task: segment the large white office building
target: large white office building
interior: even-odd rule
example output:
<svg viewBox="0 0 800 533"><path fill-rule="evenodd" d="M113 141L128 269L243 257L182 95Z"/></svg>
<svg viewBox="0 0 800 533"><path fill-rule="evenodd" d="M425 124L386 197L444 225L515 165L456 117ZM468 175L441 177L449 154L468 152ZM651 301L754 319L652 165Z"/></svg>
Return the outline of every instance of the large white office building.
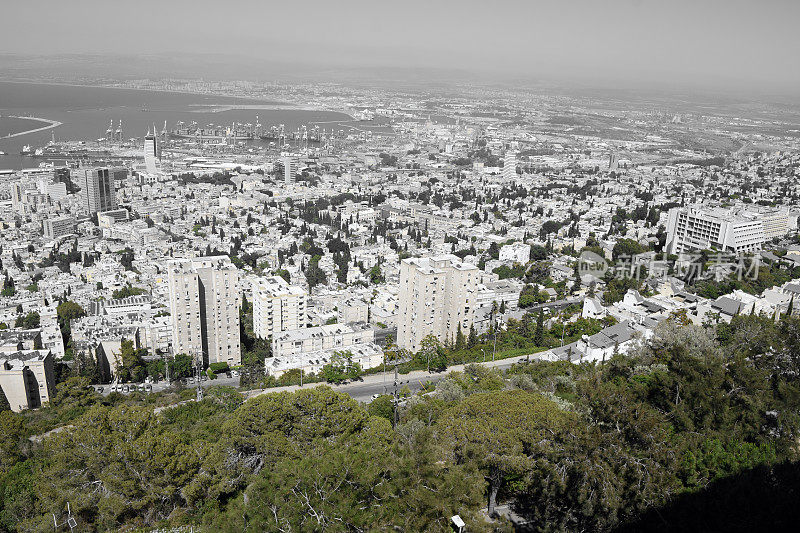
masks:
<svg viewBox="0 0 800 533"><path fill-rule="evenodd" d="M307 294L302 288L290 285L281 276L271 276L257 279L253 282L253 308L254 330L255 335L260 338L266 338L274 336L280 332L304 328L307 322Z"/></svg>
<svg viewBox="0 0 800 533"><path fill-rule="evenodd" d="M668 216L666 252L672 254L707 249L715 249L739 254L759 251L766 238L763 214L746 211L699 206L681 207L670 209ZM771 226L771 233L775 230Z"/></svg>
<svg viewBox="0 0 800 533"><path fill-rule="evenodd" d="M62 216L60 217L48 218L43 221L43 233L45 238L52 239L56 239L68 235L75 234L76 222L75 217L69 216Z"/></svg>
<svg viewBox="0 0 800 533"><path fill-rule="evenodd" d="M231 366L241 364L238 271L227 256L209 256L183 260L173 260L168 263L170 305L172 324L173 354L183 353L197 357L201 352L205 363L226 362Z"/></svg>
<svg viewBox="0 0 800 533"><path fill-rule="evenodd" d="M432 334L442 342L454 342L460 325L462 332L466 335L474 321L478 287L481 278L479 269L474 265L461 262L456 256L448 254L434 257L405 259L401 262L400 271L398 324L397 342L399 347L415 351L419 351L423 338Z"/></svg>

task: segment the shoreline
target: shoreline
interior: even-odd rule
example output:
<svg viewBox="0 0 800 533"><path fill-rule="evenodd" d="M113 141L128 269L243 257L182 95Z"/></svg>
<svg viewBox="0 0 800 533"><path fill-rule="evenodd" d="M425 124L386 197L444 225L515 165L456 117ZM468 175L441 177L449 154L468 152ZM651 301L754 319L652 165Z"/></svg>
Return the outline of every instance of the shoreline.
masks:
<svg viewBox="0 0 800 533"><path fill-rule="evenodd" d="M55 128L63 124L62 122L38 117L28 117L24 116L8 115L8 118L12 118L37 121L46 123L46 125L33 129L15 133L8 134L0 138L0 140L9 139Z"/></svg>
<svg viewBox="0 0 800 533"><path fill-rule="evenodd" d="M339 109L333 109L325 107L316 107L306 103L302 103L268 100L244 96L237 96L212 92L181 91L175 90L131 87L115 85L89 84L27 79L11 79L0 77L0 83L28 84L58 86L129 90L143 92L218 97L253 101L253 104L193 104L189 106L211 107L222 107L224 111L240 109L247 109L251 106L255 109L262 108L266 110L293 110L330 112L341 113L355 119L350 113Z"/></svg>
<svg viewBox="0 0 800 533"><path fill-rule="evenodd" d="M28 79L12 79L0 77L0 83L30 84L39 85L64 86L72 87L95 88L129 90L133 91L175 94L185 94L201 96L211 96L238 99L277 105L293 105L292 103L279 101L267 100L263 100L251 97L241 96L234 96L225 94L204 92L188 91L181 91L165 89L143 88L114 85L63 82Z"/></svg>

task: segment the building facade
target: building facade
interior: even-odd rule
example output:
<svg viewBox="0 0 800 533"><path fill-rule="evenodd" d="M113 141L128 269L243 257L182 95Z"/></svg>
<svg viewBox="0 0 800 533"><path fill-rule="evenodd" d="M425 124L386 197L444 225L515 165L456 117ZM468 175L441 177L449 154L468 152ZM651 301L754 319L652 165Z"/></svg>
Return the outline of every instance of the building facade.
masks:
<svg viewBox="0 0 800 533"><path fill-rule="evenodd" d="M668 215L666 252L670 254L677 254L696 250L711 249L736 253L736 254L758 252L766 239L763 222L760 215L755 213L717 208L700 207L671 208Z"/></svg>
<svg viewBox="0 0 800 533"><path fill-rule="evenodd" d="M83 170L80 180L80 184L84 201L84 206L89 215L100 212L116 209L117 205L116 200L114 182L113 178L108 168L95 168Z"/></svg>
<svg viewBox="0 0 800 533"><path fill-rule="evenodd" d="M307 322L307 293L299 287L291 285L278 275L264 278L259 278L253 282L253 310L254 332L257 337L264 339L275 335L280 332L304 328Z"/></svg>
<svg viewBox="0 0 800 533"><path fill-rule="evenodd" d="M157 161L160 156L158 143L158 139L154 132L149 131L145 137L144 154L146 172L153 175L157 173Z"/></svg>
<svg viewBox="0 0 800 533"><path fill-rule="evenodd" d="M19 412L26 409L37 408L50 401L55 391L54 365L53 356L49 350L20 350L12 352L0 352L0 386L7 400L12 411Z"/></svg>
<svg viewBox="0 0 800 533"><path fill-rule="evenodd" d="M55 239L75 233L76 220L70 216L65 216L61 217L44 219L43 224L43 233L45 238L51 239Z"/></svg>
<svg viewBox="0 0 800 533"><path fill-rule="evenodd" d="M455 255L442 255L428 258L411 258L401 261L400 272L398 325L397 344L401 347L415 352L420 349L422 340L429 335L433 335L442 342L450 342L455 340L459 327L466 336L474 322L477 303L476 299L480 280L480 272L476 266L461 262Z"/></svg>
<svg viewBox="0 0 800 533"><path fill-rule="evenodd" d="M170 305L172 321L173 354L184 353L195 357L201 352L205 363L226 362L231 366L241 364L241 352L240 341L238 271L227 256L209 256L185 260L173 260L168 263Z"/></svg>
<svg viewBox="0 0 800 533"><path fill-rule="evenodd" d="M273 358L282 358L329 350L338 350L345 351L354 346L373 343L375 335L370 327L353 327L341 324L326 325L282 332L274 336L272 342Z"/></svg>

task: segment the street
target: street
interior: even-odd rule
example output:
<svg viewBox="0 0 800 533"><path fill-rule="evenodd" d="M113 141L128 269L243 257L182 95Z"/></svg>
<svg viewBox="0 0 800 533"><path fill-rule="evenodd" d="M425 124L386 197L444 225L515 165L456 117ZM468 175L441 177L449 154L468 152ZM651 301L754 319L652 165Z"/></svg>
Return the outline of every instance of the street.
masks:
<svg viewBox="0 0 800 533"><path fill-rule="evenodd" d="M337 385L329 384L324 382L307 384L303 388L325 385L349 395L357 401L368 402L372 400L373 395L391 393L393 389L394 373L390 366L385 373L374 374L365 376L359 381ZM449 372L463 371L466 365L455 365L440 373L422 371L413 371L407 374L398 374L399 388L406 386L413 392L420 390L426 382L435 383L446 377ZM490 368L505 369L509 368L515 363L527 360L533 360L539 357L541 353L513 357L501 360L476 363L471 363ZM289 392L298 390L302 387L296 385L270 388L242 392L246 399L252 398L264 394L287 391Z"/></svg>

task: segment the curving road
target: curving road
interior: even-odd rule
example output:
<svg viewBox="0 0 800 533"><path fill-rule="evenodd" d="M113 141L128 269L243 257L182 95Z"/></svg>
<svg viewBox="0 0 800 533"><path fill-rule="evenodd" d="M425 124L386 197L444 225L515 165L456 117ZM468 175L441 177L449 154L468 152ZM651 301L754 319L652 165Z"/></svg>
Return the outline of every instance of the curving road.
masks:
<svg viewBox="0 0 800 533"><path fill-rule="evenodd" d="M359 401L368 402L372 400L373 395L390 393L393 389L394 372L388 366L386 373L375 374L364 376L362 380L338 385L333 385L325 383L314 383L306 385L302 388L308 388L326 385L338 391L344 392ZM399 387L408 386L412 393L420 390L426 382L435 383L446 377L449 372L458 371L463 371L466 365L455 365L440 373L421 371L413 371L407 374L398 374ZM525 355L483 363L472 363L491 368L506 369L511 367L514 363L527 360L534 360L540 358L543 352ZM247 399L264 394L287 391L295 391L301 388L297 385L245 391L242 395Z"/></svg>

